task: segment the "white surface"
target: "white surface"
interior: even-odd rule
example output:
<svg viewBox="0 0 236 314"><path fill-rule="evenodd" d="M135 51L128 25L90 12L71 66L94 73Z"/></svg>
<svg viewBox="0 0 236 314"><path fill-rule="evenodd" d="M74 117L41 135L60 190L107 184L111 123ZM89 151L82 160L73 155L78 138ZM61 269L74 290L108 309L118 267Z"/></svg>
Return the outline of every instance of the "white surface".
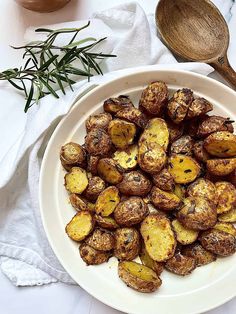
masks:
<svg viewBox="0 0 236 314"><path fill-rule="evenodd" d="M1 275L0 278L0 313L12 314L16 312L21 313L48 313L54 311L59 314L70 313L78 313L82 314L87 313L116 313L112 309L108 308L84 293L82 298L77 299L81 289L78 287L69 286L61 284L53 284L49 286L34 288L16 288ZM19 7L12 0L1 0L0 7L1 11L0 28L1 32L0 45L0 70L21 62L18 56L19 52L11 49L6 45L16 45L22 43L25 30L28 26L36 26L86 18L90 16L93 11L100 10L110 7L120 3L125 3L125 0L110 0L108 5L108 0L99 0L73 1L63 9L57 12L49 14L40 14L28 11ZM223 307L210 313L234 313L236 309L236 301L232 301ZM138 1L148 13L153 12L156 4L153 0L140 0ZM19 110L18 117L24 118L21 109ZM93 300L91 305L89 300Z"/></svg>

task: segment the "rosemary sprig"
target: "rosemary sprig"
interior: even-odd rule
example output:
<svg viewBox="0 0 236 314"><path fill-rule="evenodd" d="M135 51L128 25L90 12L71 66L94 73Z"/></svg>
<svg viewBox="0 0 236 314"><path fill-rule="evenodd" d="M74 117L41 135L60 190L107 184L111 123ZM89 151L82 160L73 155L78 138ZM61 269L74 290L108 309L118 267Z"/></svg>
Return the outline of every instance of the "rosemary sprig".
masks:
<svg viewBox="0 0 236 314"><path fill-rule="evenodd" d="M16 47L11 47L15 49L24 49L23 57L25 64L19 68L8 69L0 73L0 80L6 80L15 88L25 93L26 101L24 111L27 112L30 107L38 103L40 99L46 95L51 94L58 99L59 97L56 91L56 85L65 95L65 86L69 85L72 91L73 89L72 85L76 82L74 77L83 76L89 79L94 73L103 74L101 67L97 61L109 57L117 57L114 55L94 52L93 48L107 38L96 39L91 37L77 40L77 36L81 30L88 27L90 23L89 22L81 28L65 28L54 30L42 28L36 29L35 32L40 32L47 33L47 38L43 41L33 41L24 46ZM66 45L62 46L54 45L55 41L58 36L70 32L73 36ZM75 61L80 61L81 68L74 65Z"/></svg>

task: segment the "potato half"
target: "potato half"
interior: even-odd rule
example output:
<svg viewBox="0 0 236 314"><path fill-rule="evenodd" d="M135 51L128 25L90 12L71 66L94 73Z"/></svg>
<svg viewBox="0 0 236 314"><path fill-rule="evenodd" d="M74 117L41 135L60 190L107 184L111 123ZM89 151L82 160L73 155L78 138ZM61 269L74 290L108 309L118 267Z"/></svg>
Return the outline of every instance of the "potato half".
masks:
<svg viewBox="0 0 236 314"><path fill-rule="evenodd" d="M84 195L88 201L95 202L99 195L105 188L106 186L104 181L99 177L98 176L94 176L94 177L89 178L88 183L88 185L85 191L84 190Z"/></svg>
<svg viewBox="0 0 236 314"><path fill-rule="evenodd" d="M208 101L204 98L197 98L193 100L193 101L190 105L188 109L187 116L186 114L186 119L190 119L198 117L205 114L210 111L213 110L213 105Z"/></svg>
<svg viewBox="0 0 236 314"><path fill-rule="evenodd" d="M101 178L102 178L107 182L111 184L117 184L122 181L122 175L120 171L118 169L116 162L111 158L101 158L98 163L97 168L98 173Z"/></svg>
<svg viewBox="0 0 236 314"><path fill-rule="evenodd" d="M142 173L139 171L130 171L132 172L125 173L124 172L123 177L122 181L117 185L117 187L123 195L143 196L144 196L148 194L151 189L152 185L150 180Z"/></svg>
<svg viewBox="0 0 236 314"><path fill-rule="evenodd" d="M177 275L183 276L188 275L196 268L196 263L195 258L187 256L182 255L180 252L177 252L172 258L168 259L168 260L165 264L165 268L171 272Z"/></svg>
<svg viewBox="0 0 236 314"><path fill-rule="evenodd" d="M120 149L124 149L126 148L133 143L135 135L136 135L136 127L133 123L118 119L116 119L111 121L109 125L108 132L110 136L112 142L116 147Z"/></svg>
<svg viewBox="0 0 236 314"><path fill-rule="evenodd" d="M148 121L147 118L143 112L142 112L138 109L134 107L132 108L125 108L121 110L116 113L116 117L122 119L126 120L133 123L139 127L143 129L146 125Z"/></svg>
<svg viewBox="0 0 236 314"><path fill-rule="evenodd" d="M96 228L90 236L86 238L85 242L91 247L97 250L102 251L109 251L113 249L115 245L115 239L113 234L109 231Z"/></svg>
<svg viewBox="0 0 236 314"><path fill-rule="evenodd" d="M164 268L164 263L155 261L149 256L147 252L144 244L143 243L141 251L139 256L142 263L144 265L152 269L156 272L157 275L160 275L162 272Z"/></svg>
<svg viewBox="0 0 236 314"><path fill-rule="evenodd" d="M111 140L109 136L105 130L96 128L92 128L85 138L85 147L87 151L90 155L97 156L106 156L109 152L112 146Z"/></svg>
<svg viewBox="0 0 236 314"><path fill-rule="evenodd" d="M198 231L187 228L181 223L176 219L174 219L171 224L172 224L172 227L176 235L176 238L179 243L183 245L187 245L192 243L196 241L199 233Z"/></svg>
<svg viewBox="0 0 236 314"><path fill-rule="evenodd" d="M225 159L211 159L207 160L207 167L208 171L214 175L220 176L224 176L229 174L235 170L236 168L236 158L229 158Z"/></svg>
<svg viewBox="0 0 236 314"><path fill-rule="evenodd" d="M65 188L66 188L68 192L72 193L81 194L87 188L88 184L88 179L87 174L85 170L79 167L74 167L72 168L71 168L70 172L65 175Z"/></svg>
<svg viewBox="0 0 236 314"><path fill-rule="evenodd" d="M236 155L236 135L226 131L220 131L222 132L217 132L213 133L207 137L204 141L204 147L207 151L210 154L214 156L221 157L235 157Z"/></svg>
<svg viewBox="0 0 236 314"><path fill-rule="evenodd" d="M229 222L233 223L236 222L236 208L234 208L230 210L229 211L219 215L218 218L219 221L224 222Z"/></svg>
<svg viewBox="0 0 236 314"><path fill-rule="evenodd" d="M214 229L220 230L230 234L234 236L235 238L236 236L236 229L234 225L230 223L224 222L217 222L213 228Z"/></svg>
<svg viewBox="0 0 236 314"><path fill-rule="evenodd" d="M119 226L115 220L113 219L115 218L109 217L103 217L99 215L95 214L95 216L94 217L96 222L99 227L107 229L112 230L119 228Z"/></svg>
<svg viewBox="0 0 236 314"><path fill-rule="evenodd" d="M217 206L217 214L221 214L229 211L236 207L236 190L234 186L230 183L225 181L215 182L216 190L216 198L218 203Z"/></svg>
<svg viewBox="0 0 236 314"><path fill-rule="evenodd" d="M114 233L115 237L115 241L114 256L115 256L120 260L132 260L139 255L140 247L141 247L140 238L138 231L134 228L118 228L120 229L116 229Z"/></svg>
<svg viewBox="0 0 236 314"><path fill-rule="evenodd" d="M171 154L182 154L190 156L192 155L193 148L194 142L192 138L188 135L184 135L182 136L171 144L170 151Z"/></svg>
<svg viewBox="0 0 236 314"><path fill-rule="evenodd" d="M205 149L204 146L204 142L201 140L196 142L195 143L193 147L193 151L194 155L198 161L203 162L207 162L208 159L210 159L210 155L208 153Z"/></svg>
<svg viewBox="0 0 236 314"><path fill-rule="evenodd" d="M206 137L215 132L222 131L227 131L233 133L233 128L232 121L228 118L223 117L219 116L210 116L206 119L202 120L198 127L197 134L198 137Z"/></svg>
<svg viewBox="0 0 236 314"><path fill-rule="evenodd" d="M93 127L94 128L97 128L107 130L109 124L112 119L112 118L111 114L107 113L98 113L100 114L89 116L89 117L86 121L86 128L87 132L91 131Z"/></svg>
<svg viewBox="0 0 236 314"><path fill-rule="evenodd" d="M175 187L175 183L173 178L169 171L167 169L163 169L158 173L153 175L152 177L153 179L153 183L159 188L165 191L173 191Z"/></svg>
<svg viewBox="0 0 236 314"><path fill-rule="evenodd" d="M95 206L95 210L97 214L99 214L104 217L108 216L113 212L120 201L119 193L118 189L114 186L110 186L104 190L98 197Z"/></svg>
<svg viewBox="0 0 236 314"><path fill-rule="evenodd" d="M206 265L216 260L216 254L214 254L210 252L203 248L201 244L197 242L194 243L186 246L185 245L182 249L182 254L186 256L189 256L195 259L196 261L197 266L201 266Z"/></svg>
<svg viewBox="0 0 236 314"><path fill-rule="evenodd" d="M77 241L81 241L91 233L94 227L95 222L93 217L89 211L81 211L76 214L66 226L66 232L67 234L72 240Z"/></svg>
<svg viewBox="0 0 236 314"><path fill-rule="evenodd" d="M84 148L80 145L76 143L72 142L69 142L62 146L60 152L60 159L63 167L68 171L74 166L78 166L82 167L82 168L86 166L86 152Z"/></svg>
<svg viewBox="0 0 236 314"><path fill-rule="evenodd" d="M116 114L119 111L125 108L131 109L132 107L133 109L133 104L129 97L129 96L124 95L120 95L120 96L114 98L110 98L104 101L103 107L104 111L112 114Z"/></svg>
<svg viewBox="0 0 236 314"><path fill-rule="evenodd" d="M112 254L110 252L100 251L93 248L87 244L86 243L82 243L79 248L80 255L84 262L88 265L98 265L108 261Z"/></svg>
<svg viewBox="0 0 236 314"><path fill-rule="evenodd" d="M116 150L113 156L113 160L114 159L116 163L118 168L122 171L126 171L133 170L138 164L138 145L134 144L135 145L131 145L125 150Z"/></svg>
<svg viewBox="0 0 236 314"><path fill-rule="evenodd" d="M181 205L181 201L175 194L171 192L167 192L162 190L155 186L154 186L151 191L151 201L154 205L156 207L159 209L169 211L173 210L177 208Z"/></svg>
<svg viewBox="0 0 236 314"><path fill-rule="evenodd" d="M188 196L197 197L202 197L207 199L213 203L214 204L216 204L216 188L214 184L215 183L213 183L207 179L201 178L199 178L194 182L189 185L187 189L187 194Z"/></svg>
<svg viewBox="0 0 236 314"><path fill-rule="evenodd" d="M72 193L71 195L70 193L69 199L71 204L77 211L80 210L87 210L93 212L94 212L95 208L95 204L90 202L86 199L80 195L78 195L74 193Z"/></svg>

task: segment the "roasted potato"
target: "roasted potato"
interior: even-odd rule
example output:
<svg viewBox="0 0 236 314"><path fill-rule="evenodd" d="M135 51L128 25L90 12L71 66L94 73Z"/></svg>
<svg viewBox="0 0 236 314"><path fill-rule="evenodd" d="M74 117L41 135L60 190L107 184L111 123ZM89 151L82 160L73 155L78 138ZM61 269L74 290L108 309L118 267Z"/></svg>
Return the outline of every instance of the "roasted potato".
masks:
<svg viewBox="0 0 236 314"><path fill-rule="evenodd" d="M208 180L203 178L199 178L194 182L189 185L187 189L187 194L188 196L197 197L202 197L207 199L213 203L214 205L216 202L216 189L214 183Z"/></svg>
<svg viewBox="0 0 236 314"><path fill-rule="evenodd" d="M96 176L97 174L97 167L100 157L98 156L88 155L87 162L87 171L93 175Z"/></svg>
<svg viewBox="0 0 236 314"><path fill-rule="evenodd" d="M188 109L187 116L186 114L186 119L190 119L198 117L203 115L212 110L213 110L213 105L208 101L204 98L197 98L193 100Z"/></svg>
<svg viewBox="0 0 236 314"><path fill-rule="evenodd" d="M229 181L231 183L236 187L236 169L232 171L227 177L227 181Z"/></svg>
<svg viewBox="0 0 236 314"><path fill-rule="evenodd" d="M124 95L121 95L116 98L110 98L104 101L103 107L104 111L109 113L111 114L115 114L119 111L126 108L130 109L134 107L132 102L128 96Z"/></svg>
<svg viewBox="0 0 236 314"><path fill-rule="evenodd" d="M175 154L177 155L172 155L169 159L168 165L168 170L173 177L175 182L177 183L184 184L189 183L194 181L200 173L201 168L200 167L196 160L189 156L187 156L180 154Z"/></svg>
<svg viewBox="0 0 236 314"><path fill-rule="evenodd" d="M69 199L72 206L77 210L86 210L94 212L95 208L95 204L94 204L90 202L86 199L80 195L78 195L74 193L72 193L71 195L70 193Z"/></svg>
<svg viewBox="0 0 236 314"><path fill-rule="evenodd" d="M137 126L143 129L146 125L148 121L148 120L145 114L138 109L134 107L132 108L125 108L121 110L116 113L115 117L126 120L133 123Z"/></svg>
<svg viewBox="0 0 236 314"><path fill-rule="evenodd" d="M81 241L87 237L93 230L95 223L94 219L90 212L88 211L81 211L76 214L66 226L66 232L67 234L72 240L77 241Z"/></svg>
<svg viewBox="0 0 236 314"><path fill-rule="evenodd" d="M155 261L149 256L147 252L144 244L143 243L141 251L139 256L142 263L144 265L154 270L157 275L159 276L162 272L164 268L164 263Z"/></svg>
<svg viewBox="0 0 236 314"><path fill-rule="evenodd" d="M119 204L120 200L119 193L118 189L114 186L110 186L104 190L98 197L95 205L95 209L96 213L102 215L100 216L106 217L110 215L115 209L115 207Z"/></svg>
<svg viewBox="0 0 236 314"><path fill-rule="evenodd" d="M85 170L79 167L72 167L70 171L70 172L67 173L64 178L65 182L65 188L66 188L68 192L73 193L80 194L87 188L88 184L88 179L87 174Z"/></svg>
<svg viewBox="0 0 236 314"><path fill-rule="evenodd" d="M140 249L140 238L139 234L137 230L133 228L118 228L120 229L116 229L114 233L115 237L115 241L114 256L115 256L120 260L132 260L136 257L138 256Z"/></svg>
<svg viewBox="0 0 236 314"><path fill-rule="evenodd" d="M219 215L218 218L219 221L222 222L229 222L233 223L236 222L236 208L234 208L224 213Z"/></svg>
<svg viewBox="0 0 236 314"><path fill-rule="evenodd" d="M162 190L155 186L154 186L151 191L151 201L154 205L156 207L159 209L166 211L170 211L175 209L179 207L180 206L182 202L181 201L175 194L171 192L167 192Z"/></svg>
<svg viewBox="0 0 236 314"><path fill-rule="evenodd" d="M138 196L143 196L147 195L150 191L152 186L151 182L144 174L139 171L130 171L132 172L125 173L123 174L123 178L121 182L117 185L117 187L121 193L125 195Z"/></svg>
<svg viewBox="0 0 236 314"><path fill-rule="evenodd" d="M152 144L153 142L159 144L166 152L169 142L169 131L166 123L165 120L158 118L154 118L150 120L149 121L140 137L139 141L139 145L141 145L141 143L146 143L144 144L148 146L151 142Z"/></svg>
<svg viewBox="0 0 236 314"><path fill-rule="evenodd" d="M216 224L217 219L217 215L215 206L210 202L206 199L202 197L188 197L183 200L184 204L182 208L178 211L177 215L177 219L187 228L195 230L204 230L208 229L212 227Z"/></svg>
<svg viewBox="0 0 236 314"><path fill-rule="evenodd" d="M111 150L112 144L111 140L109 136L105 130L96 128L93 128L87 135L85 138L85 147L88 153L94 156L106 156L109 152Z"/></svg>
<svg viewBox="0 0 236 314"><path fill-rule="evenodd" d="M80 145L76 143L72 142L69 142L62 146L60 152L60 158L62 166L68 171L73 167L76 166L85 167L86 165L86 152L84 148Z"/></svg>
<svg viewBox="0 0 236 314"><path fill-rule="evenodd" d="M153 174L152 178L154 183L156 187L160 188L161 190L168 191L173 191L175 187L175 183L173 178L169 171L165 168L158 173L157 174Z"/></svg>
<svg viewBox="0 0 236 314"><path fill-rule="evenodd" d="M140 100L139 105L144 108L146 112L152 115L159 116L161 115L167 103L168 99L168 89L165 83L160 81L156 81L158 82L153 82L146 87L143 91Z"/></svg>
<svg viewBox="0 0 236 314"><path fill-rule="evenodd" d="M210 229L210 230L205 231L200 235L199 240L200 241L202 246L207 250L217 255L224 256L228 256L234 254L236 250L236 240L234 236L230 234L223 231L214 229Z"/></svg>
<svg viewBox="0 0 236 314"><path fill-rule="evenodd" d="M119 262L118 267L118 274L121 279L127 286L132 288L140 292L147 293L153 292L158 289L161 285L162 281L154 271L146 266L135 262L121 261L123 262Z"/></svg>
<svg viewBox="0 0 236 314"><path fill-rule="evenodd" d="M196 241L199 233L198 231L187 228L180 222L176 219L174 219L171 223L176 236L177 241L181 244L184 245L190 244Z"/></svg>
<svg viewBox="0 0 236 314"><path fill-rule="evenodd" d="M195 142L193 146L193 151L194 155L198 161L203 162L207 162L208 159L210 159L210 155L208 153L205 149L204 147L204 143L201 139L200 141Z"/></svg>
<svg viewBox="0 0 236 314"><path fill-rule="evenodd" d="M169 142L171 143L178 139L179 138L183 135L184 128L184 124L177 124L173 123L170 119L167 118L166 121L169 133Z"/></svg>
<svg viewBox="0 0 236 314"><path fill-rule="evenodd" d="M201 122L198 127L197 136L200 137L206 137L215 132L222 131L227 131L233 133L233 127L232 122L229 118L225 118L220 116L209 116L209 117Z"/></svg>
<svg viewBox="0 0 236 314"><path fill-rule="evenodd" d="M114 211L114 216L115 220L119 225L129 227L136 224L140 223L147 215L149 211L148 212L148 207L140 197L131 197L123 201L118 204Z"/></svg>
<svg viewBox="0 0 236 314"><path fill-rule="evenodd" d="M226 131L222 131L220 132L216 132L209 135L204 141L204 147L207 151L210 154L217 157L235 157L236 155L236 135Z"/></svg>
<svg viewBox="0 0 236 314"><path fill-rule="evenodd" d="M100 159L97 166L97 170L100 177L102 178L107 182L111 184L116 184L122 181L122 176L121 172L118 169L116 162L111 158L103 158L101 159Z"/></svg>
<svg viewBox="0 0 236 314"><path fill-rule="evenodd" d="M103 217L99 215L95 214L95 216L94 217L96 222L99 227L107 229L112 230L119 228L119 226L114 219L115 218L109 217Z"/></svg>
<svg viewBox="0 0 236 314"><path fill-rule="evenodd" d="M229 174L235 170L236 168L236 158L229 158L225 159L209 159L206 164L207 166L207 170L214 175L220 176L224 176Z"/></svg>
<svg viewBox="0 0 236 314"><path fill-rule="evenodd" d="M217 222L213 228L214 229L220 230L230 234L234 236L235 238L236 236L236 229L234 225L230 223L224 222Z"/></svg>
<svg viewBox="0 0 236 314"><path fill-rule="evenodd" d="M192 138L188 135L183 135L178 139L176 140L171 144L170 151L171 154L182 154L186 155L191 156L193 152L193 146L194 142Z"/></svg>
<svg viewBox="0 0 236 314"><path fill-rule="evenodd" d="M174 191L173 191L176 196L181 200L183 201L185 197L186 192L186 188L183 186L179 184L176 184L175 187Z"/></svg>
<svg viewBox="0 0 236 314"><path fill-rule="evenodd" d="M201 266L206 265L216 260L216 255L204 249L200 243L196 242L195 243L188 245L182 248L182 253L183 255L191 257L195 259L196 263L197 266Z"/></svg>
<svg viewBox="0 0 236 314"><path fill-rule="evenodd" d="M183 255L182 255L180 251L179 250L176 254L165 263L165 268L169 271L177 275L183 276L188 275L196 268L196 263L195 258Z"/></svg>
<svg viewBox="0 0 236 314"><path fill-rule="evenodd" d="M178 124L182 122L185 118L187 114L189 106L190 106L193 100L193 93L190 89L184 88L183 89L176 91L173 96L170 100L167 106L167 111L170 118L174 123Z"/></svg>
<svg viewBox="0 0 236 314"><path fill-rule="evenodd" d="M107 130L109 124L112 119L112 118L111 114L107 113L98 113L100 114L89 116L89 117L86 121L86 128L87 132L89 132L93 129L91 128L95 128Z"/></svg>
<svg viewBox="0 0 236 314"><path fill-rule="evenodd" d="M152 174L160 172L161 169L165 166L167 159L166 154L164 150L161 146L160 144L153 142L141 142L139 143L138 152L138 163L141 169L147 172Z"/></svg>
<svg viewBox="0 0 236 314"><path fill-rule="evenodd" d="M100 251L93 248L87 244L86 243L82 243L79 248L80 255L84 262L88 265L98 265L108 261L112 254L110 252Z"/></svg>
<svg viewBox="0 0 236 314"><path fill-rule="evenodd" d="M138 163L138 147L135 143L134 145L130 145L126 150L118 150L114 152L113 158L115 161L119 170L123 171L127 171L132 170L137 167Z"/></svg>
<svg viewBox="0 0 236 314"><path fill-rule="evenodd" d="M116 147L120 149L124 149L126 148L133 143L135 135L136 135L136 128L135 124L120 119L116 119L111 121L109 125L108 132L110 136L112 142Z"/></svg>
<svg viewBox="0 0 236 314"><path fill-rule="evenodd" d="M88 185L85 191L84 190L84 195L86 198L88 200L92 202L96 201L100 193L104 190L106 186L104 181L99 177L98 176L94 176L94 177L89 178L88 183Z"/></svg>
<svg viewBox="0 0 236 314"><path fill-rule="evenodd" d="M96 250L103 251L109 251L113 249L115 245L115 238L112 232L102 229L98 229L97 227L90 236L86 238L85 242L91 247Z"/></svg>
<svg viewBox="0 0 236 314"><path fill-rule="evenodd" d="M140 231L143 238L146 250L149 255L154 261L163 262L172 257L174 254L176 246L176 241L174 233L171 227L171 223L169 219L164 216L156 214L150 214L145 218L141 224Z"/></svg>
<svg viewBox="0 0 236 314"><path fill-rule="evenodd" d="M216 190L217 208L217 214L221 214L229 211L236 207L236 190L235 188L231 183L223 181L221 181L215 183Z"/></svg>

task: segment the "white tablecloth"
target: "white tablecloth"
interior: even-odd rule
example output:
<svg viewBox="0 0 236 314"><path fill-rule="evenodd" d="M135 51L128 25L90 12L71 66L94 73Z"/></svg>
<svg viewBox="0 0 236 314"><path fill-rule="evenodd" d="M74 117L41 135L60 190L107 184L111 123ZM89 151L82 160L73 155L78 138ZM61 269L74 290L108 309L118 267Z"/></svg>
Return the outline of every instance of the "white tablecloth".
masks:
<svg viewBox="0 0 236 314"><path fill-rule="evenodd" d="M114 314L119 312L106 306L89 295L77 286L66 285L60 283L36 287L14 287L0 272L0 312L5 314L22 313L26 314L30 313L39 314L49 313L66 314L76 313L83 314ZM19 51L14 51L8 46L22 44L24 32L28 26L37 26L87 18L95 11L104 9L127 1L123 0L93 0L79 1L73 0L63 9L53 13L47 14L38 14L24 9L17 6L14 1L8 0L1 0L0 7L1 16L0 23L1 36L0 37L0 70L20 63ZM216 314L231 314L236 313L236 298L222 306L207 313ZM137 0L147 13L154 13L157 0ZM24 119L24 113L20 111L19 119ZM214 76L219 79L219 77L216 73Z"/></svg>

